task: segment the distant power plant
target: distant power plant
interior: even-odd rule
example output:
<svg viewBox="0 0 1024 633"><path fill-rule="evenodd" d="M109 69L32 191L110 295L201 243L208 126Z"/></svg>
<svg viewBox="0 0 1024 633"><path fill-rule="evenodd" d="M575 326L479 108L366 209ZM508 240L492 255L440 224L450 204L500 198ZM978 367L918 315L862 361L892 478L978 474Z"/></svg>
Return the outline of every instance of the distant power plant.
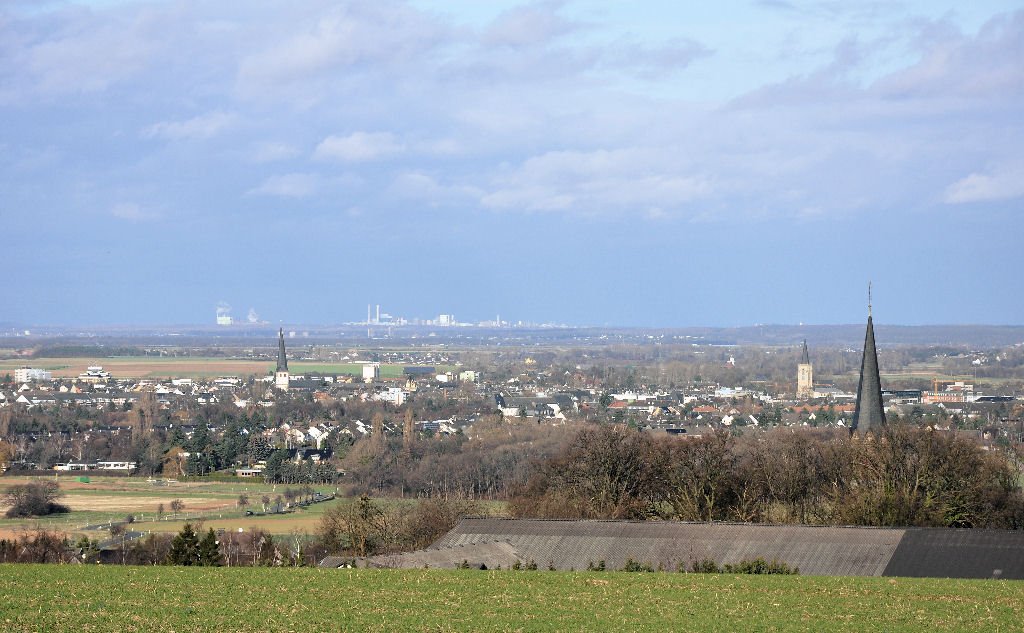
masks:
<svg viewBox="0 0 1024 633"><path fill-rule="evenodd" d="M219 302L216 307L216 324L224 326L233 325L233 320L230 314L231 306L225 302Z"/></svg>
<svg viewBox="0 0 1024 633"><path fill-rule="evenodd" d="M242 323L236 320L230 315L231 307L227 302L221 301L216 306L216 324L220 326L228 326ZM250 308L246 317L245 323L252 325L266 324L266 321L261 320L254 308Z"/></svg>
<svg viewBox="0 0 1024 633"><path fill-rule="evenodd" d="M515 323L501 320L500 315L496 315L495 319L469 322L461 322L457 320L454 314L448 313L439 314L435 317L426 319L418 318L407 318L400 316L395 316L381 310L381 304L367 304L366 319L360 323L367 326L408 326L469 327L481 327L490 328L531 326L539 325L520 321Z"/></svg>

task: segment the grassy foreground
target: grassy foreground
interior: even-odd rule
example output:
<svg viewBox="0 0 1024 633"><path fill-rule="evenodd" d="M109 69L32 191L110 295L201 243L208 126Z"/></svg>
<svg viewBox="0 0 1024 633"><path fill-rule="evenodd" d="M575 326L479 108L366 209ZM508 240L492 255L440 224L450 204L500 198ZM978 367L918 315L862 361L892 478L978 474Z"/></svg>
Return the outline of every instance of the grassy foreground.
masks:
<svg viewBox="0 0 1024 633"><path fill-rule="evenodd" d="M283 631L383 630L440 631L518 630L787 631L910 631L1019 630L1024 616L1024 583L1013 581L973 581L926 579L771 577L656 573L547 572L407 570L344 570L0 565L0 629L7 632L174 631Z"/></svg>

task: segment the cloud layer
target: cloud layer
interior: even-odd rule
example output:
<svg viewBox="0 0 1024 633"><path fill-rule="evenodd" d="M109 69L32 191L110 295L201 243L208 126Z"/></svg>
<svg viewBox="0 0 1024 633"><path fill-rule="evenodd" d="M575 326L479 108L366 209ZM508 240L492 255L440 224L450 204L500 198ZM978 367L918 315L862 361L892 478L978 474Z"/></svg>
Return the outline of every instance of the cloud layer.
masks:
<svg viewBox="0 0 1024 633"><path fill-rule="evenodd" d="M487 242L508 228L577 230L581 223L600 222L615 228L588 242L548 238L584 262L599 250L616 250L615 237L643 225L659 236L711 225L720 252L732 248L727 229L754 222L772 228L757 235L784 237L805 224L880 219L916 222L965 209L1024 231L1019 212L1024 189L1024 10L1004 11L1000 1L965 4L754 3L695 11L655 3L643 10L581 0L467 5L388 0L247 2L244 12L223 3L158 0L154 2L0 3L0 181L6 197L4 219L25 241L23 255L61 226L70 245L112 239L112 253L156 238L145 227L161 227L178 251L244 260L243 245L288 238L301 249L313 238L324 252L345 245L385 243L397 252L420 252L420 240L441 230L459 232L461 243ZM204 235L236 235L238 247L193 244Z"/></svg>
<svg viewBox="0 0 1024 633"><path fill-rule="evenodd" d="M914 201L979 202L1019 198L1014 173L985 170L1019 160L1021 128L1018 112L1024 85L1024 12L993 16L973 35L942 18L889 25L871 41L849 38L837 43L814 71L760 86L753 80L745 94L717 103L684 98L672 85L698 82L702 66L729 54L700 41L701 33L684 30L661 41L643 41L626 32L596 38L594 26L562 3L526 4L501 12L478 28L401 2L308 3L298 12L267 1L241 16L211 6L171 2L8 14L3 22L2 97L9 109L50 108L55 114L79 100L96 108L83 123L113 132L122 126L115 112L127 107L128 118L151 117L139 125L141 141L217 143L191 161L245 155L248 161L277 167L223 183L223 198L254 193L316 197L315 179L336 177L335 166L347 166L364 185L362 207L388 207L381 193L412 173L433 173L436 182L480 196L451 199L465 209L582 214L663 214L706 218L709 209L724 219L766 213L788 216L889 208ZM163 148L117 143L108 148L153 163L168 158ZM887 72L876 72L879 47L891 51Z"/></svg>

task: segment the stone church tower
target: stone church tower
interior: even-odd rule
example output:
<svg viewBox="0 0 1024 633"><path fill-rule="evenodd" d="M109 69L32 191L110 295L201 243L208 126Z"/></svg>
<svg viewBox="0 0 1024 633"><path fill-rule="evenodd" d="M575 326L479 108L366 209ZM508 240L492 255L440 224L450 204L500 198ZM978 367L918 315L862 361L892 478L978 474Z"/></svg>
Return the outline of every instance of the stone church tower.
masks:
<svg viewBox="0 0 1024 633"><path fill-rule="evenodd" d="M279 345L277 365L275 373L275 386L282 390L287 391L289 387L290 375L288 370L286 353L283 332L283 327L279 331Z"/></svg>
<svg viewBox="0 0 1024 633"><path fill-rule="evenodd" d="M806 340L803 342L802 357L798 365L797 386L796 394L798 399L812 398L814 393L813 382L813 368L810 362Z"/></svg>

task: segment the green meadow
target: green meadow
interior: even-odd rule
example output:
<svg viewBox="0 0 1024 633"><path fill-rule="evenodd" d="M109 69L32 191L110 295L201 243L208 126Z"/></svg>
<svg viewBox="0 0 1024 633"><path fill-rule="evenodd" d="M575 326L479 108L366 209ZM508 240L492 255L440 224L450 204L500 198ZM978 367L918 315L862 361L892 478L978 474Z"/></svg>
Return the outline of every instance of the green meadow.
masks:
<svg viewBox="0 0 1024 633"><path fill-rule="evenodd" d="M302 568L222 568L0 565L0 629L7 632L292 631L793 631L1019 631L1024 617L1024 583L1018 581L715 575L656 573L432 570L326 570Z"/></svg>

